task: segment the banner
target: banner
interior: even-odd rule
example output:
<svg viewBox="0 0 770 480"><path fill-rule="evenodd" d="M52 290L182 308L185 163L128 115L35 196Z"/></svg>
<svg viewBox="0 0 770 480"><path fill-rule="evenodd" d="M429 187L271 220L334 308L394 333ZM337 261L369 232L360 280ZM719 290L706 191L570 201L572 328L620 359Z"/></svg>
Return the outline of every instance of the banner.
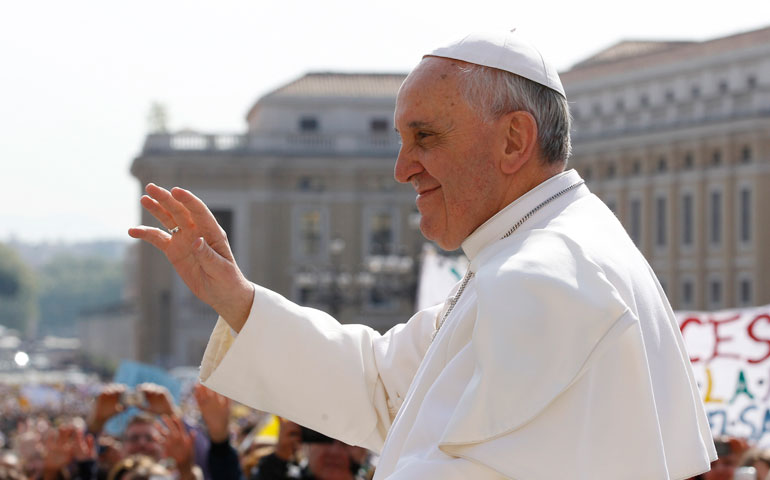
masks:
<svg viewBox="0 0 770 480"><path fill-rule="evenodd" d="M451 257L439 254L432 244L426 243L423 247L419 282L417 292L416 312L445 301L449 293L456 283L460 281L468 268L468 259L463 255Z"/></svg>
<svg viewBox="0 0 770 480"><path fill-rule="evenodd" d="M677 318L707 413L712 432L715 436L731 435L745 438L763 448L770 447L770 305L761 307L711 312L676 312Z"/></svg>

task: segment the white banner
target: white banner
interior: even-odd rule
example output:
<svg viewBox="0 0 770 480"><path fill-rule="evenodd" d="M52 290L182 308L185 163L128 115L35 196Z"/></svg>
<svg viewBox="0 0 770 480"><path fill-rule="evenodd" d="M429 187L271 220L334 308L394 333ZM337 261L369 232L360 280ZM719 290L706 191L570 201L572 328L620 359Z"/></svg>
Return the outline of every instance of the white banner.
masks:
<svg viewBox="0 0 770 480"><path fill-rule="evenodd" d="M420 276L417 294L416 312L445 301L449 293L456 283L461 280L468 267L468 259L463 255L452 257L444 256L438 253L433 245L426 243L423 247Z"/></svg>
<svg viewBox="0 0 770 480"><path fill-rule="evenodd" d="M713 435L732 435L746 438L764 448L770 445L770 305L761 307L711 312L677 312L677 318L708 415Z"/></svg>

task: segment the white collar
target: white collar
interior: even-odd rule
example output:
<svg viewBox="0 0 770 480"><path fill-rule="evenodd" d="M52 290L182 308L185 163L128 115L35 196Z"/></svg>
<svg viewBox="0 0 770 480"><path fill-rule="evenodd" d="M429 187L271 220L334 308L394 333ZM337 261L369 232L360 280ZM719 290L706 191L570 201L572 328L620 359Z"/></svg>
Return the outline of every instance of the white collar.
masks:
<svg viewBox="0 0 770 480"><path fill-rule="evenodd" d="M534 208L554 194L580 181L581 177L573 168L554 176L541 183L505 207L480 226L462 242L462 249L471 262L481 250L495 241L500 240L511 227Z"/></svg>

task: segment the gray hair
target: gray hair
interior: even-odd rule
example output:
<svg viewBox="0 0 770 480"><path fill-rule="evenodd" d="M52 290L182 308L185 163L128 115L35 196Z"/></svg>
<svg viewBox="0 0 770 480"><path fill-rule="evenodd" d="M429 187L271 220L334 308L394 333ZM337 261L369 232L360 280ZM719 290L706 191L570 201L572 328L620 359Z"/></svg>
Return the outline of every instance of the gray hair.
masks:
<svg viewBox="0 0 770 480"><path fill-rule="evenodd" d="M474 64L459 66L461 93L470 106L480 112L481 117L488 122L492 121L507 113L514 111L525 111L533 115L538 127L538 143L546 165L566 164L571 153L570 129L571 119L567 99L554 90L515 74L497 69Z"/></svg>

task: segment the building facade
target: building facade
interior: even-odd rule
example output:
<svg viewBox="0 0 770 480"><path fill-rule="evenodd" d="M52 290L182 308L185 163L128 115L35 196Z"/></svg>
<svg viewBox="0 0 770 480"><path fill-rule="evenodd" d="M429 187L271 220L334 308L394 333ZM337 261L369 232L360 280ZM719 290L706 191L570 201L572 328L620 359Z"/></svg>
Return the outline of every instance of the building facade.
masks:
<svg viewBox="0 0 770 480"><path fill-rule="evenodd" d="M413 259L423 244L416 223L413 187L395 183L392 172L399 145L392 121L396 93L405 75L312 73L298 79L261 98L247 114L248 132L236 135L199 134L194 132L149 135L131 170L141 185L151 182L168 187L178 185L193 191L208 205L227 233L239 265L248 278L300 303L325 309L344 322L363 323L383 331L413 314L416 265ZM165 259L150 245L141 245L139 255L139 319L137 357L142 361L168 366L198 364L217 314L192 296ZM157 226L156 221L143 211L143 223Z"/></svg>
<svg viewBox="0 0 770 480"><path fill-rule="evenodd" d="M583 175L591 189L616 213L655 271L675 310L710 310L770 303L770 222L764 208L770 201L770 28L758 30L702 42L622 42L578 64L561 76L571 104L574 120L572 165Z"/></svg>

